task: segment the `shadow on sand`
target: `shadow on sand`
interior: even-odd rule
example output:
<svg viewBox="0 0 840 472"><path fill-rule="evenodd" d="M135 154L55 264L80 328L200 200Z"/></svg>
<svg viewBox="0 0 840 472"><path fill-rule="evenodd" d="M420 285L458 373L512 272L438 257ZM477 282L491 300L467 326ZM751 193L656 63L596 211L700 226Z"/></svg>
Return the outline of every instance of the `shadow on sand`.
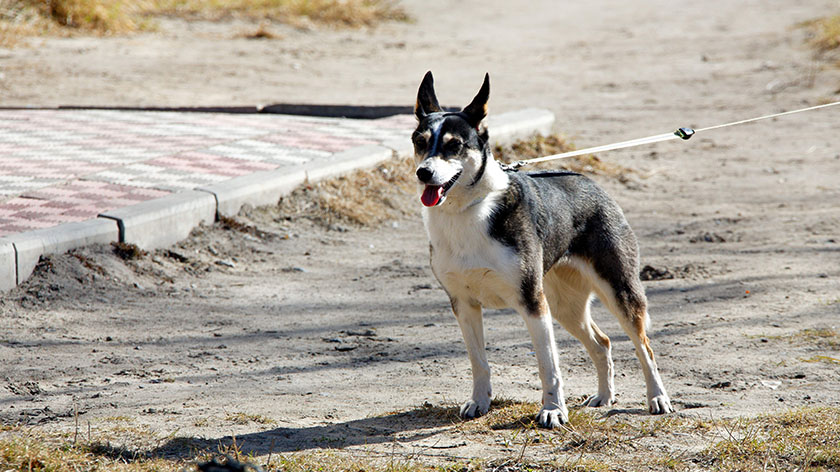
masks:
<svg viewBox="0 0 840 472"><path fill-rule="evenodd" d="M409 411L332 424L296 428L292 427L281 427L265 431L211 439L202 439L191 437L175 437L149 453L155 457L178 458L191 458L198 451L212 452L229 450L235 446L243 454L261 455L318 449L340 448L352 446L393 442L398 436L400 442L421 440L440 433L440 428L459 423L458 409L454 407L423 406Z"/></svg>

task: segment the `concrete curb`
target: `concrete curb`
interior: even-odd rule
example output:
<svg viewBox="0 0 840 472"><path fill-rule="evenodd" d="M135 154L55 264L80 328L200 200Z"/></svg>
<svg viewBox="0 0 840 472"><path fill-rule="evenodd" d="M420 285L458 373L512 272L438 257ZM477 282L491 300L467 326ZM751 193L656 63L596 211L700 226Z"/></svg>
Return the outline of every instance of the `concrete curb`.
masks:
<svg viewBox="0 0 840 472"><path fill-rule="evenodd" d="M212 194L202 191L190 190L130 206L113 210L100 214L100 218L116 219L119 229L119 241L136 245L143 249L149 250L168 246L187 237L193 228L204 222L214 222L216 217L216 199Z"/></svg>
<svg viewBox="0 0 840 472"><path fill-rule="evenodd" d="M4 240L0 242L0 290L5 291L14 288L17 284L17 272L16 256L13 244L11 241Z"/></svg>
<svg viewBox="0 0 840 472"><path fill-rule="evenodd" d="M393 150L384 147L369 145L354 148L334 155L328 160L320 160L292 171L281 169L256 173L232 179L218 184L202 187L195 189L213 194L217 204L217 214L223 216L235 216L244 204L255 206L274 204L282 196L288 194L305 182L315 182L365 167L371 167L393 156Z"/></svg>
<svg viewBox="0 0 840 472"><path fill-rule="evenodd" d="M218 215L230 217L236 215L245 203L255 206L267 205L276 203L280 196L290 193L306 181L306 173L301 170L291 171L284 169L260 172L236 178L210 186L200 187L196 189L212 194L216 199Z"/></svg>
<svg viewBox="0 0 840 472"><path fill-rule="evenodd" d="M327 160L314 161L311 165L304 165L304 171L307 176L307 180L311 182L315 182L333 177L359 169L372 167L380 163L393 157L393 151L388 148L372 145L353 148L336 154Z"/></svg>
<svg viewBox="0 0 840 472"><path fill-rule="evenodd" d="M62 253L72 249L98 243L107 243L117 240L119 235L118 225L115 221L98 218L80 222L66 223L53 227L11 235L4 237L0 247L0 278L0 289L11 288L27 279L38 263L42 255L58 253ZM7 248L10 244L13 249L14 263L14 269L10 277L8 273Z"/></svg>
<svg viewBox="0 0 840 472"><path fill-rule="evenodd" d="M550 133L555 121L555 117L553 113L547 110L531 108L488 117L488 127L491 141L495 144L507 144L516 140L529 137L536 134L541 134L546 135Z"/></svg>
<svg viewBox="0 0 840 472"><path fill-rule="evenodd" d="M392 150L395 153L400 156L407 156L413 154L414 150L414 146L410 139L400 139L398 140L391 140L383 142L382 145L387 148Z"/></svg>
<svg viewBox="0 0 840 472"><path fill-rule="evenodd" d="M251 174L215 184L173 194L165 197L102 213L95 219L12 235L0 238L0 290L8 290L23 282L32 272L42 255L63 252L90 244L117 241L134 244L147 250L169 246L187 237L193 228L203 222L212 223L218 216L232 216L237 214L244 203L256 206L276 203L281 196L289 194L297 187L307 181L314 182L375 165L396 155L407 156L414 151L409 139L384 142L382 146L372 145L357 147L336 154L328 160L315 162L294 170L279 169ZM487 121L493 144L504 144L538 133L549 134L555 119L553 113L539 109L527 109L490 116Z"/></svg>

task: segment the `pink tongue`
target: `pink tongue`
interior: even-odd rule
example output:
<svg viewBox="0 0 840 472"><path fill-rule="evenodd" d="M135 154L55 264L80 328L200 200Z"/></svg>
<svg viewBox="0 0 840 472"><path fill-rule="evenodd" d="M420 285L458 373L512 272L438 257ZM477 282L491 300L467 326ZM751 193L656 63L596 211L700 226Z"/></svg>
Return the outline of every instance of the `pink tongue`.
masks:
<svg viewBox="0 0 840 472"><path fill-rule="evenodd" d="M442 186L427 185L424 190L421 196L421 201L425 206L430 207L435 206L440 200L444 191Z"/></svg>

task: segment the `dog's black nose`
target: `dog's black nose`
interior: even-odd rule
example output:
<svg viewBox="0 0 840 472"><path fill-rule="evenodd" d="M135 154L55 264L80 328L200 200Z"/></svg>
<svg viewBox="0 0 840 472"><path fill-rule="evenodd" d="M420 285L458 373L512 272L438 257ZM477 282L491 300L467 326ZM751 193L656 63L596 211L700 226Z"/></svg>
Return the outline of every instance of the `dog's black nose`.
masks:
<svg viewBox="0 0 840 472"><path fill-rule="evenodd" d="M426 167L419 167L416 172L418 179L422 182L426 183L432 179L433 175L432 171Z"/></svg>

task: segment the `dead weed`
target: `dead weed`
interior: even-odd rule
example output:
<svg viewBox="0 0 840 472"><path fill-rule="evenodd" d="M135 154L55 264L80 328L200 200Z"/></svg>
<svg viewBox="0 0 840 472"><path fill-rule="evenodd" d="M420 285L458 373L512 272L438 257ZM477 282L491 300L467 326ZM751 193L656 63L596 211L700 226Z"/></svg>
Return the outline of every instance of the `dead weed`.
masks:
<svg viewBox="0 0 840 472"><path fill-rule="evenodd" d="M229 454L239 460L265 464L265 471L304 471L383 470L413 472L437 471L612 470L768 470L803 470L824 471L840 469L840 408L814 408L793 410L785 413L729 420L703 420L674 415L653 419L623 415L613 416L589 409L572 409L569 424L556 432L536 428L531 419L538 409L537 403L498 400L486 417L468 421L453 420L454 431L464 440L474 444L485 444L489 454L481 458L451 457L441 465L431 465L422 451L414 450L402 454L385 451L332 448L302 453L272 454L268 458L244 457L236 445L216 451L192 449L186 456L162 456L155 451L161 440L142 427L131 428L126 419L120 418L118 428L111 430L105 425L98 425L93 434L49 433L37 428L9 427L0 432L0 470L78 470L159 471L194 470L194 464L218 453ZM427 405L412 412L451 418L455 407L437 407ZM678 438L683 445L687 436L691 438L689 449L662 448L660 443ZM540 448L550 460L538 460L533 448ZM264 418L256 415L240 415L250 423Z"/></svg>
<svg viewBox="0 0 840 472"><path fill-rule="evenodd" d="M152 26L145 13L153 10L153 0L138 0L134 1L116 0L0 0L0 45L13 46L23 37L41 35L66 35L76 31L81 31L98 34L118 34L148 29Z"/></svg>
<svg viewBox="0 0 840 472"><path fill-rule="evenodd" d="M252 423L267 425L276 424L275 420L266 416L257 414L250 414L241 412L227 413L225 419L228 422L239 425L248 425Z"/></svg>
<svg viewBox="0 0 840 472"><path fill-rule="evenodd" d="M833 328L809 328L803 329L794 333L783 335L767 335L755 336L764 339L778 341L785 341L794 344L811 346L826 349L835 350L840 349L840 334Z"/></svg>
<svg viewBox="0 0 840 472"><path fill-rule="evenodd" d="M836 50L840 45L840 15L834 15L805 22L800 25L810 30L812 35L808 43L820 53L827 53Z"/></svg>
<svg viewBox="0 0 840 472"><path fill-rule="evenodd" d="M807 408L774 415L767 415L751 419L740 419L721 422L718 427L723 439L708 448L698 458L712 469L725 471L752 470L765 470L769 467L775 470L803 470L824 471L840 469L840 408Z"/></svg>
<svg viewBox="0 0 840 472"><path fill-rule="evenodd" d="M115 255L124 260L137 260L149 254L134 244L121 242L110 242Z"/></svg>
<svg viewBox="0 0 840 472"><path fill-rule="evenodd" d="M58 24L70 28L111 33L121 33L140 30L144 22L139 15L152 5L149 1L140 1L128 2L120 0L50 0L45 2L37 2L49 17Z"/></svg>
<svg viewBox="0 0 840 472"><path fill-rule="evenodd" d="M834 328L812 328L810 329L803 329L793 335L794 339L802 343L813 345L823 348L832 349L840 349L840 334Z"/></svg>
<svg viewBox="0 0 840 472"><path fill-rule="evenodd" d="M341 224L350 224L360 226L370 226L415 214L419 205L414 202L415 193L419 195L415 184L413 163L411 158L394 158L370 170L359 170L346 175L312 184L302 186L289 195L280 199L280 212L290 218L307 218L329 227L336 228Z"/></svg>
<svg viewBox="0 0 840 472"><path fill-rule="evenodd" d="M264 231L253 225L242 222L236 219L236 218L220 215L218 219L218 225L224 230L234 231L262 239L272 239L278 236L274 233Z"/></svg>
<svg viewBox="0 0 840 472"><path fill-rule="evenodd" d="M575 150L575 146L568 142L566 138L558 134L552 134L547 136L538 135L503 146L494 146L493 153L497 160L506 163L567 152ZM593 155L585 155L562 160L545 162L528 166L523 170L542 169L561 169L576 172L599 175L618 179L623 182L634 170L619 165L606 162Z"/></svg>
<svg viewBox="0 0 840 472"><path fill-rule="evenodd" d="M120 450L111 446L109 442L91 438L81 439L78 434L46 433L30 429L13 429L0 436L0 470L37 471L81 470L100 471L141 472L151 471L172 472L184 470L187 465L184 461L159 458L147 458L142 456L124 457Z"/></svg>
<svg viewBox="0 0 840 472"><path fill-rule="evenodd" d="M337 26L354 27L373 26L384 21L405 21L409 19L407 13L394 0L175 0L155 0L158 12L182 16L214 20L232 16L237 16L253 19L273 20L296 25L302 25L308 22Z"/></svg>
<svg viewBox="0 0 840 472"><path fill-rule="evenodd" d="M267 40L280 39L281 37L280 35L271 30L268 23L264 21L254 30L249 32L242 33L241 36L247 39L258 40Z"/></svg>

